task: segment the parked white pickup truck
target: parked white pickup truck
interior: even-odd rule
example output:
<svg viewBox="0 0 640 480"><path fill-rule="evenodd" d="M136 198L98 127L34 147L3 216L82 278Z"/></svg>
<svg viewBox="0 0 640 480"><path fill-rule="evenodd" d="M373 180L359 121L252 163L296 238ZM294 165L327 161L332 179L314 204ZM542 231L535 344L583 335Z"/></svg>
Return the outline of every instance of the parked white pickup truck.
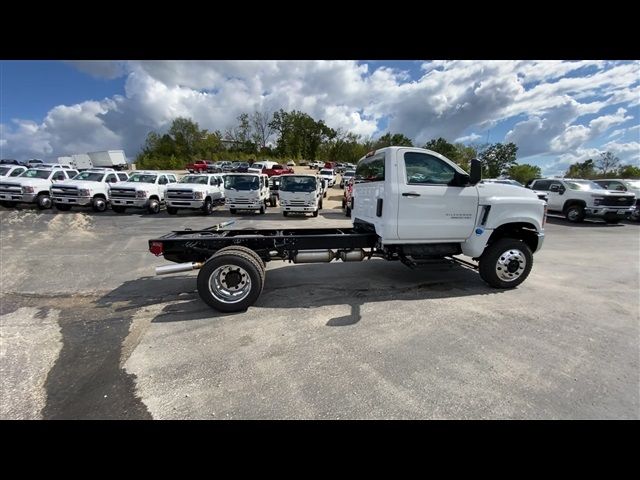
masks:
<svg viewBox="0 0 640 480"><path fill-rule="evenodd" d="M334 170L330 169L321 169L318 174L322 179L326 180L327 188L329 188L333 187L336 181L336 174Z"/></svg>
<svg viewBox="0 0 640 480"><path fill-rule="evenodd" d="M23 166L8 164L0 164L0 180L4 180L12 177L16 177L23 173L27 170L27 167Z"/></svg>
<svg viewBox="0 0 640 480"><path fill-rule="evenodd" d="M166 194L167 213L173 215L177 214L179 209L201 210L205 215L209 215L213 210L213 206L224 204L224 189L223 180L221 176L217 174L192 174L182 177L179 182L168 187Z"/></svg>
<svg viewBox="0 0 640 480"><path fill-rule="evenodd" d="M633 211L636 196L632 193L608 191L593 181L580 179L554 178L550 179L535 179L526 186L537 191L548 191L548 211L562 212L567 220L571 222L581 222L587 217L603 219L607 223L615 224L622 220Z"/></svg>
<svg viewBox="0 0 640 480"><path fill-rule="evenodd" d="M51 185L57 182L61 182L73 177L79 173L76 170L64 168L57 166L40 167L27 170L18 176L13 178L0 180L0 201L2 206L9 207L22 203L35 203L40 210L51 208L52 202L50 195L50 189Z"/></svg>
<svg viewBox="0 0 640 480"><path fill-rule="evenodd" d="M224 179L225 199L226 204L229 208L231 214L235 214L237 210L257 210L263 215L266 211L267 204L270 200L270 195L268 177L266 174L251 173L230 173L225 175Z"/></svg>
<svg viewBox="0 0 640 480"><path fill-rule="evenodd" d="M323 190L322 185L322 179L314 175L306 175L290 174L280 176L279 200L282 210L285 217L292 213L312 213L313 217L317 217L319 211L322 207Z"/></svg>
<svg viewBox="0 0 640 480"><path fill-rule="evenodd" d="M128 181L119 184L111 188L109 198L113 212L124 213L127 208L136 208L145 209L152 214L158 214L165 201L165 195L167 186L177 182L175 175L167 172L153 171L133 171L129 177Z"/></svg>
<svg viewBox="0 0 640 480"><path fill-rule="evenodd" d="M113 169L109 168L93 168L84 171L75 176L73 179L53 184L50 189L50 195L56 208L61 211L68 211L74 206L88 207L89 205L95 212L102 212L106 210L109 196L110 186L122 182L127 181L128 175L123 172L117 172Z"/></svg>

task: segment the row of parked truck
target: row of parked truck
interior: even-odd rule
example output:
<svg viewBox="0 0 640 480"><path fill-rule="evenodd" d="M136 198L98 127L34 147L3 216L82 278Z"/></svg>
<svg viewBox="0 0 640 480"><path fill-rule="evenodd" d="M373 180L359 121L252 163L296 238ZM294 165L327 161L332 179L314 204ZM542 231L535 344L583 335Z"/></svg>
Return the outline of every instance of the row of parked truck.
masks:
<svg viewBox="0 0 640 480"><path fill-rule="evenodd" d="M113 169L101 168L88 169L81 172L64 166L52 164L30 169L19 166L2 166L0 181L0 204L5 207L28 203L34 204L40 209L54 208L66 212L74 207L90 207L97 212L105 211L109 204L114 212L122 213L129 209L143 209L153 214L158 213L164 205L169 214L176 214L180 210L197 210L209 215L215 206L226 205L232 214L242 210L252 210L264 214L268 206L281 205L284 217L294 213L309 213L316 217L322 206L322 200L327 194L328 183L320 176L288 174L269 177L263 173L238 173L216 174L203 173L187 174L179 180L173 172L153 171L118 172Z"/></svg>

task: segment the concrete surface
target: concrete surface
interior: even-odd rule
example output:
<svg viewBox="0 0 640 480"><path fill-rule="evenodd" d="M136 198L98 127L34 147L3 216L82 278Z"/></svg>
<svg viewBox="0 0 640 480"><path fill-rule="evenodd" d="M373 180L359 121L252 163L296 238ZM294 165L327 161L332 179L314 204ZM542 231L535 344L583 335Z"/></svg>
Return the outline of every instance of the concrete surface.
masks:
<svg viewBox="0 0 640 480"><path fill-rule="evenodd" d="M0 209L0 356L1 418L181 418L226 419L297 418L640 418L639 224L570 223L550 218L544 250L536 254L532 274L520 288L504 291L491 289L471 270L447 263L414 271L386 261L324 265L269 264L265 289L259 301L244 314L218 314L198 299L194 273L154 278L153 267L167 263L147 253L147 240L175 229L204 227L230 218L228 212L218 211L208 218L197 214L161 215L39 211L30 208ZM337 203L327 202L319 218L283 218L277 208L264 215L241 217L235 227L316 226L349 226ZM329 194L340 199L341 189Z"/></svg>

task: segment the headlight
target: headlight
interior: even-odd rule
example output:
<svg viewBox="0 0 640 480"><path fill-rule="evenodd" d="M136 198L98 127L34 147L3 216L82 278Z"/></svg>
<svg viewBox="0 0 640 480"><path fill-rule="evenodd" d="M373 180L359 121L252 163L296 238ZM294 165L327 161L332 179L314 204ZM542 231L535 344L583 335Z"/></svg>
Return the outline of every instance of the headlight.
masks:
<svg viewBox="0 0 640 480"><path fill-rule="evenodd" d="M136 197L139 198L146 198L147 196L147 192L142 190L137 190L136 193Z"/></svg>
<svg viewBox="0 0 640 480"><path fill-rule="evenodd" d="M90 190L86 189L79 189L78 194L79 192L79 196L90 196Z"/></svg>
<svg viewBox="0 0 640 480"><path fill-rule="evenodd" d="M594 197L594 205L596 206L601 205L603 200L604 200L604 197Z"/></svg>
<svg viewBox="0 0 640 480"><path fill-rule="evenodd" d="M25 193L34 193L34 187L30 186L23 186L22 188L22 192Z"/></svg>
<svg viewBox="0 0 640 480"><path fill-rule="evenodd" d="M195 199L199 200L204 198L203 192L198 192L198 191L194 193L194 199Z"/></svg>

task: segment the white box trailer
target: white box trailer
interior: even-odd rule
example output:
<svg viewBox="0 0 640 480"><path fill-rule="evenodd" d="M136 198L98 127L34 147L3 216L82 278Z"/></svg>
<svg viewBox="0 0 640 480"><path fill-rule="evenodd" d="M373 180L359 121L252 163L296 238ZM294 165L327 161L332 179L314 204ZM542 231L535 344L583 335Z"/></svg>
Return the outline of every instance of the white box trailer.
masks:
<svg viewBox="0 0 640 480"><path fill-rule="evenodd" d="M128 163L125 154L123 150L107 150L109 151L88 152L88 154L94 167L115 168L113 169L120 170L128 168Z"/></svg>

